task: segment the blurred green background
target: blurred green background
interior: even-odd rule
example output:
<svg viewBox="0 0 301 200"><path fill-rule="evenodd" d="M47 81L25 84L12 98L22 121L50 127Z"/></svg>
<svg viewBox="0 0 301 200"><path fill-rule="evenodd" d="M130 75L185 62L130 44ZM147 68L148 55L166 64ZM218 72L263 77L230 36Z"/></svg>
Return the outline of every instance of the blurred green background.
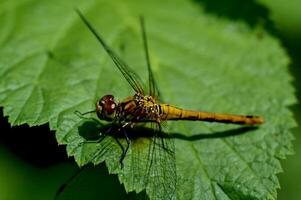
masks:
<svg viewBox="0 0 301 200"><path fill-rule="evenodd" d="M54 199L56 192L64 182L78 170L78 168L71 158L66 157L65 146L58 147L55 140L54 132L49 131L47 124L40 127L30 128L26 125L18 127L11 128L7 122L7 118L3 118L2 108L0 114L0 192L0 200L10 200L29 199L33 200L48 199ZM291 58L291 63L290 70L295 79L294 83L298 99L301 99L301 71L300 67L301 63L301 0L295 0L286 1L274 0L243 1L231 0L223 1L219 7L215 6L219 1L200 0L205 6L208 12L212 13L236 20L244 20L253 25L255 15L269 18L274 33L281 41ZM66 188L60 199L134 199L134 194L127 195L115 176L108 175L105 166L90 167L85 171L80 176ZM278 199L293 200L301 198L301 128L294 128L293 132L296 139L294 143L295 154L282 161L283 173L279 174L281 188L278 192ZM301 119L300 104L292 107L297 122ZM258 6L257 13L247 13L249 6L254 6ZM72 195L74 190L78 191L76 198ZM241 5L246 9L239 11ZM249 12L254 11L250 7Z"/></svg>
<svg viewBox="0 0 301 200"><path fill-rule="evenodd" d="M260 0L261 3L267 7L270 11L270 17L275 23L276 28L280 33L280 38L287 51L291 58L291 63L290 70L295 79L294 84L296 88L296 94L300 103L301 97L301 50L301 1L299 0L284 1L278 0ZM301 138L300 131L301 133L301 128L300 126L292 130L295 137L294 146L295 154L282 161L282 165L284 172L278 175L281 186L281 188L278 193L278 199L286 200L301 199ZM301 107L299 103L291 108L294 113L297 123L300 124L301 114ZM279 89L285 89L284 87Z"/></svg>

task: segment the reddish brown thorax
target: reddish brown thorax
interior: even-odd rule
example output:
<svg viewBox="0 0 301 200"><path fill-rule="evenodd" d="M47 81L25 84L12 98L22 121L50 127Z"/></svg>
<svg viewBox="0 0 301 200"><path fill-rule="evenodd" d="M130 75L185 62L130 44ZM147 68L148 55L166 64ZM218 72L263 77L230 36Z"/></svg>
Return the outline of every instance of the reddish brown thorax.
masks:
<svg viewBox="0 0 301 200"><path fill-rule="evenodd" d="M116 104L114 100L114 96L112 95L104 95L100 100L96 102L96 110L97 114L100 119L112 120L114 118L116 109Z"/></svg>

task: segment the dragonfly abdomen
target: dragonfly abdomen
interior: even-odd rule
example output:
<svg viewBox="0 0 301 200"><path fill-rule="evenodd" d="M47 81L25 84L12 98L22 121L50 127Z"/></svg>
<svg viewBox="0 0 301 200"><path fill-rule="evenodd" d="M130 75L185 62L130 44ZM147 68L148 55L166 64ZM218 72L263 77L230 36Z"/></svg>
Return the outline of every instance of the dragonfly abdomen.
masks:
<svg viewBox="0 0 301 200"><path fill-rule="evenodd" d="M216 113L202 112L186 110L179 108L166 104L160 104L161 116L161 120L188 120L197 121L218 122L225 123L242 124L246 124L250 125L261 124L264 122L263 118L255 116L251 116L247 115L246 116L240 115L236 115L222 114Z"/></svg>

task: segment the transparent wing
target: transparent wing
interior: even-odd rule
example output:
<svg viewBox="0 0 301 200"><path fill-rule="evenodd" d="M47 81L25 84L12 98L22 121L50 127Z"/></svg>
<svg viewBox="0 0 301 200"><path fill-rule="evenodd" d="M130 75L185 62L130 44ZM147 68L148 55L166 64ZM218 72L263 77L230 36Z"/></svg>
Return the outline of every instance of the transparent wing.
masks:
<svg viewBox="0 0 301 200"><path fill-rule="evenodd" d="M120 173L120 180L126 183L128 191L133 191L140 192L145 189L150 199L170 199L168 200L176 199L176 187L177 179L175 157L174 139L162 132L160 123L149 122L146 124L152 126L152 128L147 128L143 126L133 129L130 127L122 130L122 131L126 131L131 141L130 147L128 152L123 159L124 167L121 166L120 160L127 144L125 139L119 127L112 126L111 124L99 127L94 121L88 121L84 123L79 130L83 131L79 134L84 138L84 142L79 143L78 151L88 153L81 157L83 163L93 162L95 165L105 161L111 170ZM87 126L93 128L86 129ZM94 123L95 128L92 127Z"/></svg>
<svg viewBox="0 0 301 200"><path fill-rule="evenodd" d="M76 10L76 11L84 23L89 29L100 43L105 50L111 58L117 67L121 72L127 81L136 92L137 93L144 94L143 88L141 84L141 80L137 74L132 70L130 68L112 49L108 46L99 33L98 34L94 28L79 10Z"/></svg>
<svg viewBox="0 0 301 200"><path fill-rule="evenodd" d="M174 140L166 134L162 132L160 123L152 123L153 128L155 136L151 137L151 141L149 147L148 157L147 164L147 170L145 180L146 186L146 190L151 199L176 199L176 187L177 179L175 157L175 153ZM155 192L151 190L155 188Z"/></svg>
<svg viewBox="0 0 301 200"><path fill-rule="evenodd" d="M149 79L149 95L155 97L156 99L160 99L160 92L157 85L155 80L154 77L151 67L149 52L147 40L146 30L144 20L144 19L141 15L140 20L141 30L142 32L143 42L145 54L147 64Z"/></svg>

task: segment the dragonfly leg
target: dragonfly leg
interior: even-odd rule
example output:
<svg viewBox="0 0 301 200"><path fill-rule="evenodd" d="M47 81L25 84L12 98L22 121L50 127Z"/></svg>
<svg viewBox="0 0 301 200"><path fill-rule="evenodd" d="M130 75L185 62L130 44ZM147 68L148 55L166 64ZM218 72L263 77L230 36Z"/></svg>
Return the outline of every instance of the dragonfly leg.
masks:
<svg viewBox="0 0 301 200"><path fill-rule="evenodd" d="M123 164L123 158L126 156L122 156L125 154L125 148L124 147L118 139L119 138L114 138L120 148L121 148L122 152L121 156L120 157L119 162L121 166L121 168L122 170L124 165Z"/></svg>
<svg viewBox="0 0 301 200"><path fill-rule="evenodd" d="M78 116L78 117L82 119L91 120L91 119L99 123L99 121L92 117L85 117L85 115L96 112L93 110L94 111L90 111L83 113L77 110L73 112L75 113L74 114Z"/></svg>
<svg viewBox="0 0 301 200"><path fill-rule="evenodd" d="M123 124L122 127L123 129L127 127L127 126L131 124L131 122L127 122Z"/></svg>
<svg viewBox="0 0 301 200"><path fill-rule="evenodd" d="M121 156L119 160L121 167L122 169L124 166L123 161L126 155L131 143L131 141L128 136L125 130L123 128L123 133L125 137L127 144L125 148L123 148L123 151Z"/></svg>

